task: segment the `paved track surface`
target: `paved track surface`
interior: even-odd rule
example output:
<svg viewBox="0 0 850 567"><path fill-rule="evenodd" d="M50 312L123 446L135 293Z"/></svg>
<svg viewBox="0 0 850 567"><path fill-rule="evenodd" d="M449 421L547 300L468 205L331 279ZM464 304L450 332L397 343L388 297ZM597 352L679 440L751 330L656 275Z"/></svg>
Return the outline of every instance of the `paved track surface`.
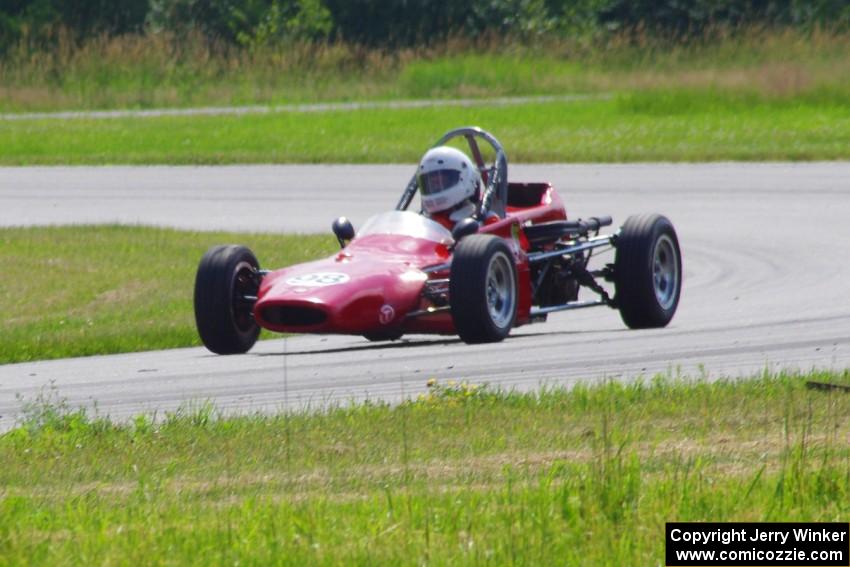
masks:
<svg viewBox="0 0 850 567"><path fill-rule="evenodd" d="M501 345L467 346L453 339L413 336L396 343L374 344L357 337L300 337L261 343L247 356L218 357L201 348L0 366L0 428L10 427L22 407L15 394L31 399L50 384L71 406L97 404L99 412L119 419L144 411L169 411L188 401L208 399L228 411L265 411L287 406L315 406L371 398L394 400L424 391L427 378L471 380L524 389L544 384L571 384L577 380L626 379L658 373L718 376L748 375L766 370L850 367L850 163L817 163L813 164L609 165L550 165L513 167L512 179L551 180L560 188L572 215L613 214L618 225L631 213L654 211L666 213L676 225L683 248L685 284L679 311L671 326L663 330L627 331L614 311L603 308L552 315L548 323L519 328ZM411 172L410 166L261 166L213 168L60 168L0 169L0 225L82 222L134 222L207 229L322 231L336 214L347 214L359 225L370 213L391 207Z"/></svg>

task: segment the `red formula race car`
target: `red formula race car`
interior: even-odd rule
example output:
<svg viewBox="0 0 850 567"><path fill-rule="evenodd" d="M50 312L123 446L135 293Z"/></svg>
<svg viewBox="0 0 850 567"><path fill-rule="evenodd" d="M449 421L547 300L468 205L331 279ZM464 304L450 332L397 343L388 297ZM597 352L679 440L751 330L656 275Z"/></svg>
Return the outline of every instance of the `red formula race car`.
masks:
<svg viewBox="0 0 850 567"><path fill-rule="evenodd" d="M418 170L406 187L395 210L372 216L357 232L344 217L332 224L342 250L328 258L271 271L262 270L252 251L239 245L215 246L203 256L197 272L194 295L195 318L200 336L207 349L219 354L244 353L254 345L261 327L280 332L353 334L375 341L397 339L407 333L455 334L468 344L503 340L513 327L546 320L549 313L595 306L616 307L629 328L666 327L676 311L682 284L681 254L676 233L669 219L655 213L629 217L616 233L600 236L599 230L613 222L607 215L571 221L557 192L549 183L508 182L507 157L495 137L479 128L468 127L449 131L435 146L466 140L478 170L479 189L469 216L452 225L428 215L407 210L417 193L422 191L422 178ZM594 269L588 266L594 251L614 248L614 261ZM495 157L489 165L483 160L479 140L489 144ZM595 296L591 301L577 299L582 286Z"/></svg>

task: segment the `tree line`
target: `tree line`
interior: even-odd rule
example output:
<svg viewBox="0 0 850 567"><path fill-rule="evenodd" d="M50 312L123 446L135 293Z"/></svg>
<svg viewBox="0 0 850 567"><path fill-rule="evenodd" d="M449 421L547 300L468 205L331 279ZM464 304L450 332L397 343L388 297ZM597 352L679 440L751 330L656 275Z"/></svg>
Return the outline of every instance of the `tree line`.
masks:
<svg viewBox="0 0 850 567"><path fill-rule="evenodd" d="M483 34L503 34L519 39L590 32L641 30L677 36L698 34L710 27L752 25L781 26L823 26L847 28L850 23L850 2L846 0L466 0L462 2L454 0L0 0L0 49L24 42L34 48L48 48L60 33L78 43L94 36L155 33L197 34L215 43L249 46L296 40L339 40L375 47L430 45L451 36L475 38Z"/></svg>

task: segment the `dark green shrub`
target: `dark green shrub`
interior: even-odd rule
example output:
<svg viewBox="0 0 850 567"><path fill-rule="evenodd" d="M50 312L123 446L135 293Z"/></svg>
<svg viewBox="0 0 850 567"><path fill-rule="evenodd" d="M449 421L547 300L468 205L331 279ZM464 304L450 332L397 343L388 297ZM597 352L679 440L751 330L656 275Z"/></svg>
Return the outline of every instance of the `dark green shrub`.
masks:
<svg viewBox="0 0 850 567"><path fill-rule="evenodd" d="M708 28L733 28L740 25L850 27L850 2L846 0L469 0L462 2L454 0L0 0L0 52L19 41L34 49L51 48L60 35L81 41L93 36L166 31L177 35L200 34L215 43L254 46L290 40L319 40L333 37L358 44L387 47L434 44L451 37L509 36L526 40L545 34L567 35L587 31L647 30L673 36L699 35Z"/></svg>
<svg viewBox="0 0 850 567"><path fill-rule="evenodd" d="M149 11L149 0L5 0L0 6L0 52L19 41L25 40L35 47L49 47L55 40L57 33L61 30L69 33L74 40L79 41L95 35L119 35L129 33L137 33L142 31Z"/></svg>
<svg viewBox="0 0 850 567"><path fill-rule="evenodd" d="M599 23L614 29L628 29L638 27L678 35L698 33L711 26L767 25L798 25L809 26L818 24L845 25L850 21L850 4L845 0L609 0L600 4L597 14Z"/></svg>
<svg viewBox="0 0 850 567"><path fill-rule="evenodd" d="M430 44L452 36L468 36L472 38L488 33L509 33L515 36L537 35L554 29L557 23L545 0L472 0L465 2L445 0L325 0L333 20L335 33L344 40L369 45L399 45Z"/></svg>
<svg viewBox="0 0 850 567"><path fill-rule="evenodd" d="M328 36L332 30L331 15L320 0L153 0L148 21L154 30L165 30L181 35L191 32L199 32L210 40L245 45L265 44L288 39L320 39Z"/></svg>

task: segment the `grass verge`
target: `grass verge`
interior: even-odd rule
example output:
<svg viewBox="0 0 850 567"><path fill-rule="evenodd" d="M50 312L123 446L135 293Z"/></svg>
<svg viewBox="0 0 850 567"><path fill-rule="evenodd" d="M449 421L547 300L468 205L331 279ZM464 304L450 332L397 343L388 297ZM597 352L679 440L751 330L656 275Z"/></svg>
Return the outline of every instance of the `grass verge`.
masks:
<svg viewBox="0 0 850 567"><path fill-rule="evenodd" d="M850 33L749 28L679 43L645 36L548 41L536 46L495 41L475 46L456 40L428 49L395 51L371 50L343 44L299 44L255 50L214 51L197 39L178 43L164 36L101 38L74 49L69 45L50 53L13 52L0 63L0 111L171 107L418 98L485 97L581 93L614 95L611 99L502 108L485 107L233 116L209 116L80 120L0 121L0 165L49 164L168 163L174 164L331 162L346 163L413 162L445 129L475 123L496 133L514 161L656 161L849 159L850 153Z"/></svg>
<svg viewBox="0 0 850 567"><path fill-rule="evenodd" d="M393 50L371 49L340 43L300 43L260 48L223 50L212 48L199 37L172 38L162 34L96 38L79 46L67 40L49 51L33 52L24 45L0 58L0 112L82 109L133 108L258 104L368 99L491 96L683 89L753 92L766 96L787 98L825 88L850 90L850 34L822 30L768 29L753 27L720 29L706 36L679 41L662 40L649 34L549 39L530 45L496 35L472 45L468 40L454 39L430 48Z"/></svg>
<svg viewBox="0 0 850 567"><path fill-rule="evenodd" d="M194 324L192 302L195 270L202 255L211 245L235 242L250 246L265 265L279 267L312 259L330 253L337 246L331 236L275 235L189 232L147 227L72 227L0 228L0 326L3 330L3 339L0 343L0 363L200 345Z"/></svg>
<svg viewBox="0 0 850 567"><path fill-rule="evenodd" d="M353 163L416 162L441 133L455 126L475 124L493 132L505 146L510 159L521 162L582 162L847 159L850 155L850 93L825 90L789 99L767 99L756 95L678 91L627 94L604 100L556 102L507 107L448 108L341 111L318 113L285 113L269 115L132 118L101 120L39 120L6 122L0 130L0 164L148 164L287 163Z"/></svg>
<svg viewBox="0 0 850 567"><path fill-rule="evenodd" d="M395 407L376 403L312 413L223 417L206 404L163 416L140 416L122 426L67 408L50 395L30 402L20 427L0 436L0 557L9 564L104 563L187 564L492 564L645 565L663 562L665 521L842 521L850 511L850 398L844 393L806 390L803 379L847 382L850 373L764 376L744 381L682 381L658 378L647 382L551 389L529 394L500 392L463 383L435 385L422 398Z"/></svg>

